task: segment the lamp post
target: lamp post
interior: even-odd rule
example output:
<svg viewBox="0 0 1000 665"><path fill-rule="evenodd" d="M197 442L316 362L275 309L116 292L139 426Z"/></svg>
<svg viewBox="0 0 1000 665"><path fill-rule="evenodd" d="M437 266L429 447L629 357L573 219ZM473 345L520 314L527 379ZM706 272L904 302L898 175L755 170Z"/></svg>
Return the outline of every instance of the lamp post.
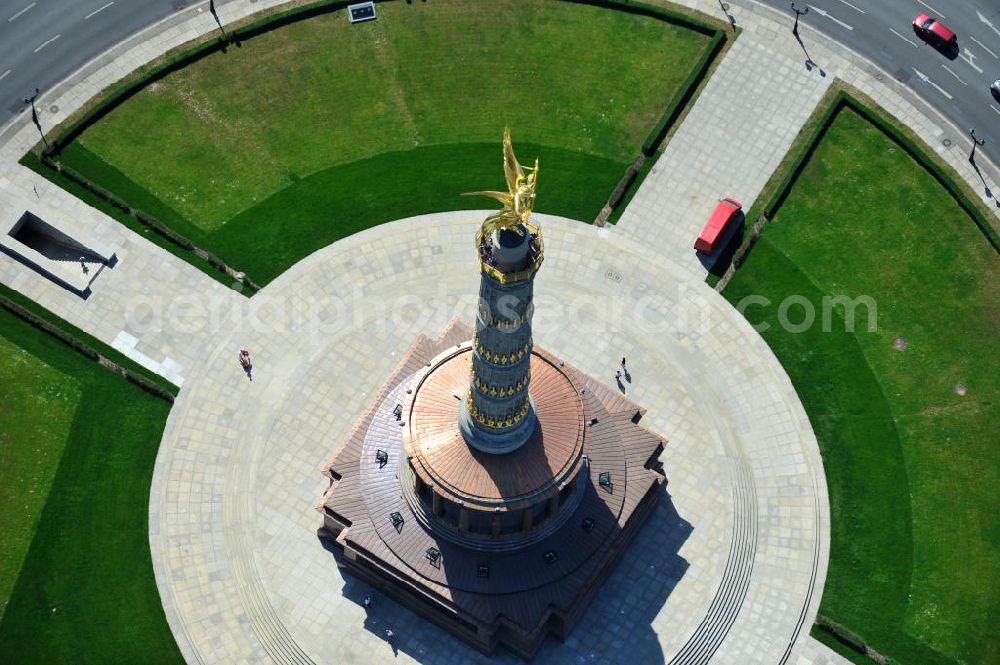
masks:
<svg viewBox="0 0 1000 665"><path fill-rule="evenodd" d="M975 135L975 129L970 127L969 133L973 143L972 151L969 158L970 163L974 162L976 148L985 144L985 139L977 139Z"/></svg>
<svg viewBox="0 0 1000 665"><path fill-rule="evenodd" d="M36 127L41 137L47 151L50 147L42 129L35 105L35 100L39 94L40 90L36 87L34 93L29 97L22 98L25 104L30 104L32 113L32 121Z"/></svg>
<svg viewBox="0 0 1000 665"><path fill-rule="evenodd" d="M790 2L791 9L795 14L795 20L792 33L797 35L798 31L799 17L808 14L809 9L808 5L804 10L797 9L794 1Z"/></svg>
<svg viewBox="0 0 1000 665"><path fill-rule="evenodd" d="M728 3L723 2L723 0L718 0L720 7L723 11L732 28L735 33L736 25L735 17L731 14L729 12L730 7Z"/></svg>
<svg viewBox="0 0 1000 665"><path fill-rule="evenodd" d="M217 11L215 5L215 0L210 0L209 10L219 28L222 33L223 37L228 38L226 31L224 29Z"/></svg>

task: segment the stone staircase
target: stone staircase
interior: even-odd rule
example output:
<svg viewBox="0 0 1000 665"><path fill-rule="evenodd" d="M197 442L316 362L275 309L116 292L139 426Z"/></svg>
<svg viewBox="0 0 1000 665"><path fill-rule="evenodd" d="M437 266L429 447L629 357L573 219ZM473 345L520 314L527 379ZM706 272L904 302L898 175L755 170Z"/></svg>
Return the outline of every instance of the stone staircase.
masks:
<svg viewBox="0 0 1000 665"><path fill-rule="evenodd" d="M742 456L730 462L734 507L733 538L722 580L705 616L688 640L669 663L669 665L693 665L709 662L726 637L744 602L753 569L757 543L757 505L753 477L748 462Z"/></svg>

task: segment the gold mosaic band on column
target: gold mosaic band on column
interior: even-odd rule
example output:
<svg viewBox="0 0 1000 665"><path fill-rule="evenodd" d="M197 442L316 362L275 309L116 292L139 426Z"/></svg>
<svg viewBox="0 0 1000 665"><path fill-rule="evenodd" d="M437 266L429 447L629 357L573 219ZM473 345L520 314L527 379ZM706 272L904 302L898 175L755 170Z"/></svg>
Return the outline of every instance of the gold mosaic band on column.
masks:
<svg viewBox="0 0 1000 665"><path fill-rule="evenodd" d="M531 339L523 346L515 352L513 351L509 354L500 355L491 352L487 349L479 342L478 337L474 335L473 343L479 355L487 361L497 365L504 365L511 364L520 360L529 352L532 346L532 341Z"/></svg>
<svg viewBox="0 0 1000 665"><path fill-rule="evenodd" d="M516 385L509 385L505 387L499 387L493 386L480 379L476 374L474 369L470 370L473 383L480 391L493 397L511 396L515 393L521 391L523 387L527 385L530 379L530 366L529 366L522 379L518 381Z"/></svg>
<svg viewBox="0 0 1000 665"><path fill-rule="evenodd" d="M470 415L481 425L493 429L502 429L510 427L520 422L527 414L530 408L530 402L526 396L523 404L517 413L502 420L487 416L481 412L476 407L474 403L470 392L467 396L466 401Z"/></svg>

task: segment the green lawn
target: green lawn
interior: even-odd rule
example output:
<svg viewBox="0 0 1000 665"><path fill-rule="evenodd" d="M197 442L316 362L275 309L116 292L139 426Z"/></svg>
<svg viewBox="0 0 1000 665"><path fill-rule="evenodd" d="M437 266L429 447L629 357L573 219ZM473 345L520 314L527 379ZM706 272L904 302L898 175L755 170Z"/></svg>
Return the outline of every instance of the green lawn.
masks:
<svg viewBox="0 0 1000 665"><path fill-rule="evenodd" d="M436 1L432 3L380 3L378 21L351 26L341 11L294 23L207 57L152 84L84 132L60 159L138 208L144 209L261 283L269 280L307 253L363 228L406 215L450 209L492 207L489 200L456 196L461 192L502 187L500 142L503 126L509 124L521 162L541 159L539 211L592 220L709 44L709 36L656 19L587 5L549 0Z"/></svg>
<svg viewBox="0 0 1000 665"><path fill-rule="evenodd" d="M10 599L0 621L0 663L108 662L178 663L182 661L167 624L155 585L148 543L148 503L153 464L170 406L3 310L0 310L0 536L4 542L0 573L4 601Z"/></svg>
<svg viewBox="0 0 1000 665"><path fill-rule="evenodd" d="M5 545L0 550L0 621L3 615L47 497L81 396L81 384L71 376L51 367L4 338L0 337L0 463L0 541Z"/></svg>
<svg viewBox="0 0 1000 665"><path fill-rule="evenodd" d="M839 114L780 210L724 293L734 305L750 294L764 295L774 304L746 309L748 320L772 325L763 334L793 380L819 440L830 491L833 548L820 613L851 629L877 650L904 663L1000 663L1000 635L994 630L1000 599L995 580L1000 579L1000 523L995 513L1000 493L1000 309L1000 259L965 212L905 151L851 110ZM821 331L822 297L869 295L877 304L877 332L867 332L865 309L859 307L855 332L845 332L844 307L835 307L831 333ZM794 294L805 296L817 310L817 324L803 334L785 331L778 324L778 303ZM909 344L903 352L892 348L897 337ZM802 308L792 307L791 321L800 322ZM955 393L957 383L968 387L964 397Z"/></svg>

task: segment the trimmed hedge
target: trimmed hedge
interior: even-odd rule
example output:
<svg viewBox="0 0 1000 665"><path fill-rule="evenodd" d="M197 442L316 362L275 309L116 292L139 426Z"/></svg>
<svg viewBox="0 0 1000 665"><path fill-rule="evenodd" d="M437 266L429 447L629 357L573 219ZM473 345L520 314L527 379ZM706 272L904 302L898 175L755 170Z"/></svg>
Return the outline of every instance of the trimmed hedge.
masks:
<svg viewBox="0 0 1000 665"><path fill-rule="evenodd" d="M851 96L847 94L844 104L873 124L901 146L905 151L937 180L969 215L995 250L1000 254L1000 235L991 225L981 210L978 198L972 196L968 185L954 174L951 168L937 160L930 158L925 145L907 128L894 123L883 115Z"/></svg>
<svg viewBox="0 0 1000 665"><path fill-rule="evenodd" d="M73 169L52 159L48 153L42 152L41 163L105 202L154 231L167 240L186 250L191 251L204 260L216 270L242 283L254 292L259 291L261 287L242 273L236 270L211 253L195 245L185 237L173 231L150 214L130 206L115 195L91 181Z"/></svg>
<svg viewBox="0 0 1000 665"><path fill-rule="evenodd" d="M178 53L166 56L162 62L141 68L105 93L97 104L67 126L63 127L50 143L52 147L45 153L56 156L63 147L74 140L86 129L149 85L212 54L225 50L232 44L238 44L247 39L292 22L345 8L352 2L341 0L319 0L319 1L266 16L244 25L233 28L228 34L228 39L220 36L195 45Z"/></svg>
<svg viewBox="0 0 1000 665"><path fill-rule="evenodd" d="M726 43L728 37L726 32L718 29L699 61L677 92L658 123L654 126L642 147L643 154L648 157L653 155L660 147L672 126L694 96L699 87L711 68L713 62Z"/></svg>
<svg viewBox="0 0 1000 665"><path fill-rule="evenodd" d="M193 266L220 283L230 286L232 282L226 279L224 273L214 269L205 262L190 262L189 250L159 234L150 232L152 228L142 223L128 212L128 206L115 204L93 193L92 189L102 189L95 184L88 188L67 177L66 173L55 170L45 165L36 152L28 152L18 161L21 165L32 170L85 203L114 219L134 232L143 236L161 248Z"/></svg>
<svg viewBox="0 0 1000 665"><path fill-rule="evenodd" d="M162 377L136 363L123 354L115 350L52 313L32 300L0 283L0 307L28 323L41 331L54 337L87 358L121 375L150 394L171 403L179 391L177 387Z"/></svg>
<svg viewBox="0 0 1000 665"><path fill-rule="evenodd" d="M854 632L842 625L822 615L818 615L814 624L816 628L827 634L856 653L867 657L880 665L895 665L894 660L878 652L868 645Z"/></svg>
<svg viewBox="0 0 1000 665"><path fill-rule="evenodd" d="M808 121L792 147L792 152L785 158L785 162L766 183L762 191L763 196L759 197L746 216L749 219L757 219L762 215L770 220L787 197L794 184L810 159L838 113L847 97L847 93L841 88L827 94L826 98L822 104Z"/></svg>
<svg viewBox="0 0 1000 665"><path fill-rule="evenodd" d="M82 132L150 84L203 58L258 35L298 21L346 8L352 2L343 0L319 0L315 2L275 13L234 28L228 34L228 39L217 37L180 52L149 68L141 68L131 77L111 88L96 106L65 127L51 140L51 148L44 154L57 155L63 147L79 136ZM707 72L713 60L726 42L727 33L724 29L696 19L690 15L669 9L626 0L560 0L565 2L595 6L648 17L675 24L711 37L709 45L644 142L641 150L648 156L654 152L676 118ZM391 0L375 0L380 3Z"/></svg>

